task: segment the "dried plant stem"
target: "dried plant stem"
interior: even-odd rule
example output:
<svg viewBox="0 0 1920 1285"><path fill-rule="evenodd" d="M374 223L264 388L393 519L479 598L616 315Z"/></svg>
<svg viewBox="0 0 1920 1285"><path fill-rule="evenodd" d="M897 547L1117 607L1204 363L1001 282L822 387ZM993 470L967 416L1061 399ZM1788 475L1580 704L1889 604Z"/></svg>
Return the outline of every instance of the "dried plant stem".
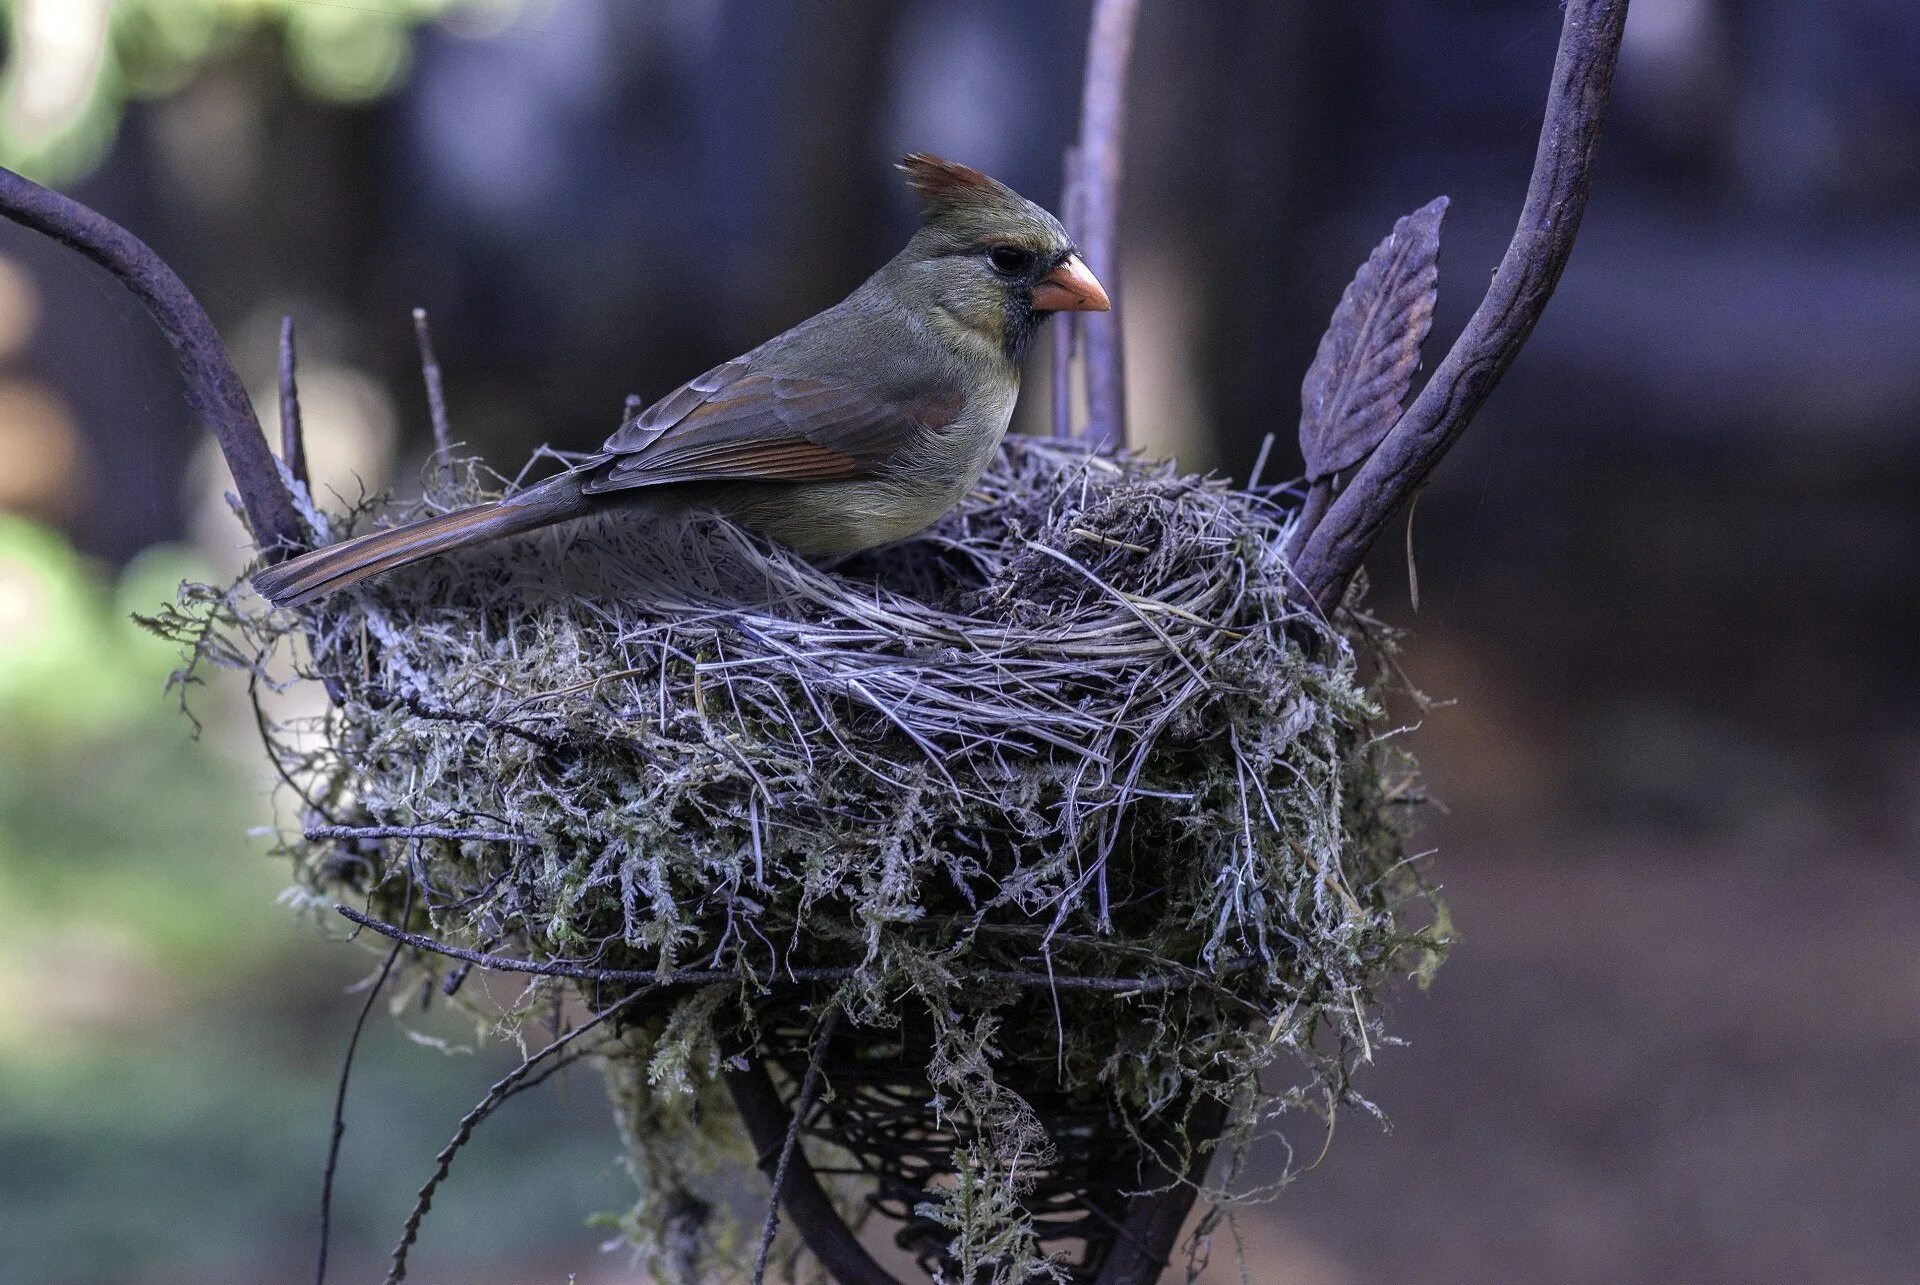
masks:
<svg viewBox="0 0 1920 1285"><path fill-rule="evenodd" d="M411 311L420 358L435 446L435 456L444 480L451 482L453 465L451 450L451 437L442 372L434 351L427 312L424 308L416 307Z"/></svg>
<svg viewBox="0 0 1920 1285"><path fill-rule="evenodd" d="M826 1012L815 1035L808 1067L796 1097L794 1108L772 1178L769 1201L757 1254L753 1278L754 1285L763 1285L769 1255L777 1230L780 1207L790 1166L797 1152L802 1125L818 1095L825 1055L842 1014L837 1004Z"/></svg>
<svg viewBox="0 0 1920 1285"><path fill-rule="evenodd" d="M1051 324L1050 351L1051 434L1056 439L1072 438L1072 361L1079 333L1075 322L1082 314L1065 310L1056 314ZM1063 179L1060 218L1068 229L1078 228L1081 223L1077 150L1069 146L1063 154Z"/></svg>
<svg viewBox="0 0 1920 1285"><path fill-rule="evenodd" d="M362 826L336 825L321 825L306 828L303 833L307 840L368 840L398 838L496 842L529 845L532 841L523 835L502 831L461 829L433 826L372 825Z"/></svg>
<svg viewBox="0 0 1920 1285"><path fill-rule="evenodd" d="M404 1226L401 1238L391 1253L386 1285L396 1285L405 1278L407 1257L439 1186L447 1176L454 1158L480 1124L503 1102L514 1093L540 1063L564 1050L577 1039L598 1027L647 993L637 990L615 1002L526 1058L513 1070L492 1085L484 1098L462 1118L453 1136L437 1157L434 1172L420 1190Z"/></svg>
<svg viewBox="0 0 1920 1285"><path fill-rule="evenodd" d="M843 1221L799 1147L787 1150L786 1140L795 1118L784 1107L763 1063L753 1050L747 1050L742 1066L728 1068L723 1074L747 1135L761 1158L762 1170L775 1166L770 1176L777 1182L777 1193L810 1251L840 1285L902 1285L872 1258ZM783 1155L790 1161L783 1178L774 1160Z"/></svg>
<svg viewBox="0 0 1920 1285"><path fill-rule="evenodd" d="M283 316L280 334L278 376L278 385L281 439L281 458L290 475L300 486L308 485L309 477L303 439L301 415L298 397L294 322L292 316Z"/></svg>
<svg viewBox="0 0 1920 1285"><path fill-rule="evenodd" d="M409 946L488 970L557 977L590 982L637 984L653 988L749 981L749 975L739 969L693 968L667 971L607 968L559 961L534 961L470 950L402 929L342 904L335 904L335 911L354 923ZM984 970L982 979L1029 989L1086 991L1119 995L1148 994L1215 986L1217 980L1184 965L1171 964L1180 971L1156 976L1082 976L1006 970ZM853 966L818 966L798 967L778 965L769 980L802 983L827 983L844 981L859 971ZM1222 974L1241 974L1259 965L1257 957L1245 956L1229 961ZM325 827L332 830L352 831L355 827Z"/></svg>
<svg viewBox="0 0 1920 1285"><path fill-rule="evenodd" d="M559 738L535 731L505 719L438 706L412 693L394 693L372 688L362 697L372 703L398 703L421 718L438 721L471 723L527 742L550 752L559 750L563 743Z"/></svg>
<svg viewBox="0 0 1920 1285"><path fill-rule="evenodd" d="M405 944L492 971L500 971L567 978L580 981L631 984L650 989L679 985L697 985L739 981L740 972L732 969L684 969L662 973L655 970L617 969L559 962L525 960L464 949L421 934L412 933L341 904L336 904L335 911L353 922ZM793 974L800 980L840 981L851 975L852 969L794 969Z"/></svg>
<svg viewBox="0 0 1920 1285"><path fill-rule="evenodd" d="M1414 492L1471 421L1511 365L1547 305L1570 254L1590 190L1593 164L1628 6L1627 0L1568 0L1531 182L1516 231L1474 316L1409 409L1326 512L1302 552L1297 568L1306 596L1324 611L1335 606L1387 520Z"/></svg>
<svg viewBox="0 0 1920 1285"><path fill-rule="evenodd" d="M325 1285L330 1241L332 1202L339 1155L345 1131L345 1102L360 1037L377 998L384 988L401 953L405 948L405 942L397 941L385 957L354 1023L342 1063L334 1100L326 1161L324 1165L320 1215L320 1232L316 1270L316 1285ZM415 888L410 881L407 886L402 912L403 920L410 916Z"/></svg>

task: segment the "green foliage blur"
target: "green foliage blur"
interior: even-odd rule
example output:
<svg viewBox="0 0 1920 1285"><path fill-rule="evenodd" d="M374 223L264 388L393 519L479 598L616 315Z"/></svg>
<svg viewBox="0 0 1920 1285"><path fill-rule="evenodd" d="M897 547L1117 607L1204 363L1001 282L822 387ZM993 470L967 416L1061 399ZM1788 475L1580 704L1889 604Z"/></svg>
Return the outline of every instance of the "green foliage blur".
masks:
<svg viewBox="0 0 1920 1285"><path fill-rule="evenodd" d="M269 785L238 682L224 676L188 692L204 725L197 737L166 682L179 662L173 645L142 632L129 617L170 601L181 579L210 579L209 569L183 547L155 547L114 577L48 528L0 513L0 1097L0 1282L257 1281L308 1277L316 1238L319 1178L336 1078L360 995L346 993L376 965L374 954L273 905L288 876L259 830L271 819ZM600 1262L589 1217L630 1202L598 1079L583 1072L555 1093L531 1095L488 1125L457 1168L420 1251L418 1280L526 1280L528 1259L560 1266L553 1280ZM514 1058L498 1046L447 1055L408 1037L474 1050L474 1023L408 994L397 1024L382 1006L369 1023L354 1081L336 1210L336 1280L365 1279L383 1255L454 1122Z"/></svg>
<svg viewBox="0 0 1920 1285"><path fill-rule="evenodd" d="M0 162L45 182L66 182L89 171L107 153L128 101L174 94L206 65L256 37L277 39L293 81L308 93L328 102L359 103L382 97L402 80L409 66L413 27L461 8L517 13L515 0L367 0L363 3L337 3L332 0L0 0L7 29L7 67L0 79Z"/></svg>

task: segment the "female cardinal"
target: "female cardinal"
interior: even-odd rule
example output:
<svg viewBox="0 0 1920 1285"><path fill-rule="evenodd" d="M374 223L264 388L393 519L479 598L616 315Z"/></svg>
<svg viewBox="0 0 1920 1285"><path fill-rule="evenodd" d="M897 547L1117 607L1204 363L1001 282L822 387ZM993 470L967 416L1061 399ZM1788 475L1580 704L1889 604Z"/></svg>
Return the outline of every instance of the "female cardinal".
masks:
<svg viewBox="0 0 1920 1285"><path fill-rule="evenodd" d="M1018 392L1020 356L1046 312L1107 310L1110 301L1056 218L979 170L918 153L899 165L923 207L923 223L901 252L842 302L686 384L626 422L586 463L514 496L342 542L262 570L251 583L278 605L300 604L379 573L448 551L613 508L641 503L654 511L712 510L812 557L843 555L897 540L923 529L958 501L978 478L1006 432Z"/></svg>

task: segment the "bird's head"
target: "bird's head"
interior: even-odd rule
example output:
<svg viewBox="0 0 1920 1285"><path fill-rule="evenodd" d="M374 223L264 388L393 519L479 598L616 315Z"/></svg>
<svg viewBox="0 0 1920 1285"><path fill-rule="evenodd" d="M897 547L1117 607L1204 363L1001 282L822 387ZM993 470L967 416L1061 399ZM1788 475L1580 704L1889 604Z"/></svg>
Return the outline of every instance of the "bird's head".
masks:
<svg viewBox="0 0 1920 1285"><path fill-rule="evenodd" d="M905 304L930 311L939 326L954 326L971 341L990 345L1015 362L1046 314L1059 311L1105 311L1111 306L1106 292L1080 258L1070 237L1055 216L978 170L918 152L905 158L899 165L923 209L923 225L886 271L893 289Z"/></svg>

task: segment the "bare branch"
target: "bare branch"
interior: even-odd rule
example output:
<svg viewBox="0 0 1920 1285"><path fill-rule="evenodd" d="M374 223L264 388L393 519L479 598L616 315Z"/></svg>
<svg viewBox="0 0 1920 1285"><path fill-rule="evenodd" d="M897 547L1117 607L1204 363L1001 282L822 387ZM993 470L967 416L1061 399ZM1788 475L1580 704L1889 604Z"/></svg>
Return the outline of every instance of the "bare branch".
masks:
<svg viewBox="0 0 1920 1285"><path fill-rule="evenodd" d="M1074 323L1081 314L1071 311L1056 313L1051 325L1050 357L1051 435L1057 439L1072 438L1072 358L1080 332ZM1077 149L1070 147L1064 151L1061 206L1059 212L1062 223L1069 229L1077 228L1081 223L1077 161Z"/></svg>
<svg viewBox="0 0 1920 1285"><path fill-rule="evenodd" d="M278 381L281 439L281 458L290 475L301 485L307 485L309 477L305 454L296 375L297 360L296 356L294 322L292 316L283 316L280 335Z"/></svg>
<svg viewBox="0 0 1920 1285"><path fill-rule="evenodd" d="M1332 609L1389 517L1410 497L1470 422L1510 366L1544 310L1570 254L1590 188L1593 163L1627 11L1627 0L1568 0L1531 183L1516 232L1474 317L1404 416L1330 507L1301 554L1297 569L1307 595L1324 610Z"/></svg>
<svg viewBox="0 0 1920 1285"><path fill-rule="evenodd" d="M1118 447L1126 443L1123 353L1117 316L1120 294L1116 244L1128 73L1140 0L1096 0L1090 29L1082 100L1080 137L1073 165L1076 196L1069 203L1077 219L1071 226L1083 258L1114 301L1115 312L1083 314L1078 320L1086 365L1089 417L1083 436L1096 444Z"/></svg>
<svg viewBox="0 0 1920 1285"><path fill-rule="evenodd" d="M406 944L397 940L386 956L355 1020L346 1050L337 1084L321 1193L320 1232L316 1272L316 1285L325 1285L330 1241L332 1203L338 1160L345 1131L345 1103L359 1040L375 1002L385 986ZM402 911L403 921L411 915L415 887L408 883ZM283 329L283 341L291 333L288 327Z"/></svg>
<svg viewBox="0 0 1920 1285"><path fill-rule="evenodd" d="M753 1285L763 1285L768 1256L777 1230L780 1205L791 1163L797 1153L800 1134L805 1118L817 1097L826 1051L839 1022L841 1010L836 1006L829 1009L819 1025L807 1070L797 1093L792 1115L772 1178L771 1190L753 1275Z"/></svg>
<svg viewBox="0 0 1920 1285"><path fill-rule="evenodd" d="M258 545L271 560L304 546L303 526L281 479L243 384L213 324L186 286L153 250L116 223L72 199L49 190L12 171L0 167L0 214L58 241L105 268L142 301L171 344L185 384L188 404L213 432L225 458Z"/></svg>
<svg viewBox="0 0 1920 1285"><path fill-rule="evenodd" d="M338 825L320 825L306 828L303 835L309 841L401 838L414 839L436 839L450 841L485 841L529 845L533 842L524 835L501 831L459 829L435 826L380 825L360 826Z"/></svg>
<svg viewBox="0 0 1920 1285"><path fill-rule="evenodd" d="M343 904L335 904L335 911L353 922L399 942L492 971L560 977L581 981L632 984L645 990L671 986L738 982L742 978L738 969L685 969L663 973L656 970L606 968L555 961L527 960L469 950L381 921ZM840 981L853 974L851 968L826 969L792 969L795 980L820 981Z"/></svg>
<svg viewBox="0 0 1920 1285"><path fill-rule="evenodd" d="M452 1138L437 1156L435 1171L421 1188L403 1229L402 1237L391 1253L386 1285L395 1285L405 1279L408 1255L438 1187L447 1177L453 1160L477 1127L503 1102L515 1092L523 1080L544 1060L565 1050L568 1045L614 1016L643 995L645 991L636 991L618 1000L525 1059L512 1071L493 1084L484 1098L462 1118Z"/></svg>
<svg viewBox="0 0 1920 1285"><path fill-rule="evenodd" d="M804 1154L797 1147L788 1154L785 1143L792 1119L755 1050L747 1049L741 1066L730 1066L722 1073L748 1136L760 1157L760 1167L779 1183L779 1193L786 1210L814 1256L841 1285L900 1285L899 1281L883 1269L861 1245L833 1205ZM778 1157L790 1154L790 1164L783 1180L779 1176Z"/></svg>
<svg viewBox="0 0 1920 1285"><path fill-rule="evenodd" d="M415 307L412 313L435 445L435 455L445 481L452 481L451 437L441 370L433 347L427 312L424 308Z"/></svg>

